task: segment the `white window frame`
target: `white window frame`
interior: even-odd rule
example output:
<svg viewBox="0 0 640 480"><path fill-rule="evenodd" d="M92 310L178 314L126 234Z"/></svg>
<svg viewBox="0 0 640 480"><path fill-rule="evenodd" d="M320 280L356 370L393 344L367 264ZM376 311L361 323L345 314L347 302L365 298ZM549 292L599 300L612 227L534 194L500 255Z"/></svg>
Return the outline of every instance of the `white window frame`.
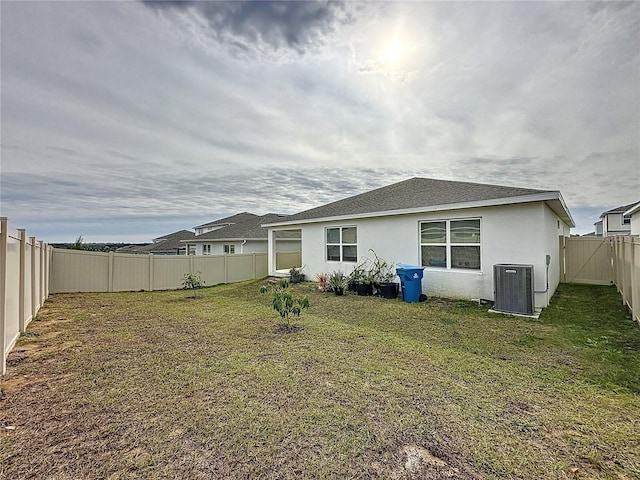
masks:
<svg viewBox="0 0 640 480"><path fill-rule="evenodd" d="M224 252L224 254L235 254L235 244L224 244L223 250Z"/></svg>
<svg viewBox="0 0 640 480"><path fill-rule="evenodd" d="M483 222L481 217L474 217L470 218L438 219L419 221L418 230L420 250L420 263L422 266L422 246L432 246L445 247L446 257L446 266L424 266L429 269L452 270L460 272L482 272L482 237L483 239L482 226ZM454 243L451 240L451 222L462 221L468 221L475 220L479 221L480 238L480 242L476 243L467 242L463 243L458 242ZM457 267L452 265L452 257L451 253L452 247L459 247L458 246L479 247L479 268L465 268ZM422 225L429 223L439 223L445 222L445 243L422 242Z"/></svg>
<svg viewBox="0 0 640 480"><path fill-rule="evenodd" d="M202 247L202 254L205 255L211 255L211 244L203 244Z"/></svg>
<svg viewBox="0 0 640 480"><path fill-rule="evenodd" d="M333 226L325 227L324 235L324 239L325 261L329 262L340 263L346 262L349 263L357 263L357 248L358 250L357 236L358 234L356 225L344 225L339 226ZM343 230L349 228L354 228L356 231L356 243L349 243L343 242ZM356 248L356 256L355 260L344 260L343 251L343 246L352 246ZM329 243L327 240L327 235L328 231L333 229L339 229L340 233L340 239L339 243ZM328 246L338 246L340 253L340 260L329 260L328 255Z"/></svg>

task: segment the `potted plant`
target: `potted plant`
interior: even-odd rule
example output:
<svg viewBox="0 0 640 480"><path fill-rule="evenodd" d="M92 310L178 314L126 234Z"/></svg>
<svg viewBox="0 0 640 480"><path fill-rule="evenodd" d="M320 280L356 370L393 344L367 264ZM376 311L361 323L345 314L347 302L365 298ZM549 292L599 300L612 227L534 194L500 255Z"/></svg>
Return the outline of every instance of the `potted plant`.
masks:
<svg viewBox="0 0 640 480"><path fill-rule="evenodd" d="M304 274L302 274L302 269L305 267L292 267L289 271L291 284L292 283L299 283L304 280Z"/></svg>
<svg viewBox="0 0 640 480"><path fill-rule="evenodd" d="M361 263L355 266L352 271L347 278L347 286L349 291L356 291L356 286L359 282L363 275L364 275L365 271L364 265Z"/></svg>
<svg viewBox="0 0 640 480"><path fill-rule="evenodd" d="M397 297L398 291L398 285L393 281L396 275L394 271L388 263L383 259L379 257L373 249L368 250L373 253L375 258L371 270L374 286L376 290L376 293L384 298L392 299Z"/></svg>
<svg viewBox="0 0 640 480"><path fill-rule="evenodd" d="M363 296L369 296L373 294L373 277L370 272L366 272L361 276L359 280L356 284L356 291L358 295Z"/></svg>
<svg viewBox="0 0 640 480"><path fill-rule="evenodd" d="M328 277L328 284L337 296L343 295L345 287L347 286L348 277L341 271L335 271L330 273Z"/></svg>
<svg viewBox="0 0 640 480"><path fill-rule="evenodd" d="M391 299L397 298L398 294L398 284L393 281L396 275L391 269L386 269L386 270L378 274L378 281L376 285L376 288L380 296L384 298Z"/></svg>

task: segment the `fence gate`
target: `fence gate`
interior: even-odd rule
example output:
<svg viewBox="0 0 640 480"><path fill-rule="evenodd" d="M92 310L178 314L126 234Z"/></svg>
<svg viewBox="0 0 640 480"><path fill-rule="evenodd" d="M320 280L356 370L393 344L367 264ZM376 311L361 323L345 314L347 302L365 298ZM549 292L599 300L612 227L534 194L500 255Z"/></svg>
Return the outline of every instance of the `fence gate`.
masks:
<svg viewBox="0 0 640 480"><path fill-rule="evenodd" d="M579 283L601 285L609 285L613 283L612 245L609 237L560 237L560 258L565 260L561 264L561 283Z"/></svg>

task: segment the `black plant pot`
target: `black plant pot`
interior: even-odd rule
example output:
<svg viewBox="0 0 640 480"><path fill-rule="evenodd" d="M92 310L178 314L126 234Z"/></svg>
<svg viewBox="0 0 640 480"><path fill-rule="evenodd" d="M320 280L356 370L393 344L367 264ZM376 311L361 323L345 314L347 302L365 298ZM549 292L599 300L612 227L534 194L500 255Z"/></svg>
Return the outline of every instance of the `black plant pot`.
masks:
<svg viewBox="0 0 640 480"><path fill-rule="evenodd" d="M347 286L348 286L348 291L352 291L355 292L356 290L356 282L354 281L350 282L349 282Z"/></svg>
<svg viewBox="0 0 640 480"><path fill-rule="evenodd" d="M373 292L373 289L371 284L356 283L356 291L359 296L371 296Z"/></svg>
<svg viewBox="0 0 640 480"><path fill-rule="evenodd" d="M394 283L388 283L386 284L382 284L378 285L377 289L382 297L388 299L392 299L397 298L398 294L398 284Z"/></svg>
<svg viewBox="0 0 640 480"><path fill-rule="evenodd" d="M344 293L344 289L342 288L335 288L334 291L335 295L338 296L342 296Z"/></svg>

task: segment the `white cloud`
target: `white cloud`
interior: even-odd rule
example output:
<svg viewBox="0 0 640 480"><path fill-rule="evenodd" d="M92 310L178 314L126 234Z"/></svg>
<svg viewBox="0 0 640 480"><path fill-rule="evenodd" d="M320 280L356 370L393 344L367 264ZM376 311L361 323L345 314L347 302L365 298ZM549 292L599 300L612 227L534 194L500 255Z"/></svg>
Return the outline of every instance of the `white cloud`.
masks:
<svg viewBox="0 0 640 480"><path fill-rule="evenodd" d="M127 219L140 214L159 222L154 230L141 221L139 234L167 234L162 219L169 215L189 217L241 211L295 211L414 175L561 190L570 207L589 212L635 201L640 197L640 35L638 3L468 3L434 2L338 4L277 3L153 5L121 2L3 3L2 28L2 212L29 230L51 222L86 224L93 215L114 232L132 233ZM587 232L594 221L583 220L577 231Z"/></svg>

